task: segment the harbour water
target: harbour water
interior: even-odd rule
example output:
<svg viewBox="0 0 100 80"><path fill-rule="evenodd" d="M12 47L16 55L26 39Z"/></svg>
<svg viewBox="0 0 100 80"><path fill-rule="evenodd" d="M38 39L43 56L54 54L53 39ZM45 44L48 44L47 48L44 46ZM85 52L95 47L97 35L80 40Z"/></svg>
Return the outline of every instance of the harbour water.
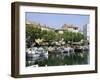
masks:
<svg viewBox="0 0 100 80"><path fill-rule="evenodd" d="M48 52L48 55L47 53L46 57L43 55L41 55L35 54L35 57L31 56L33 55L31 53L30 56L27 57L26 55L26 64L27 68L29 66L35 66L33 65L42 66L54 66L69 65L80 65L89 64L89 50L85 50L87 51L77 52L74 53L74 54L70 52L71 53L68 53L72 55L68 55L65 53L61 54L63 53L56 51L52 52Z"/></svg>

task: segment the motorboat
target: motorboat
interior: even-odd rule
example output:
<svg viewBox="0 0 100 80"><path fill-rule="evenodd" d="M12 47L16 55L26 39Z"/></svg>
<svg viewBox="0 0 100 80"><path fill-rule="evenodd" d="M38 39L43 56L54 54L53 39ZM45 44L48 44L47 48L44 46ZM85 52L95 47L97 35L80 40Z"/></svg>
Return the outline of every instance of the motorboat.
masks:
<svg viewBox="0 0 100 80"><path fill-rule="evenodd" d="M26 55L28 60L35 61L41 58L48 59L48 51L44 50L44 48L40 47L39 48L35 47L31 48L28 52L27 50L27 55Z"/></svg>
<svg viewBox="0 0 100 80"><path fill-rule="evenodd" d="M73 53L74 55L74 49L70 47L67 47L63 49L62 52L62 53L67 55L68 56L72 55Z"/></svg>

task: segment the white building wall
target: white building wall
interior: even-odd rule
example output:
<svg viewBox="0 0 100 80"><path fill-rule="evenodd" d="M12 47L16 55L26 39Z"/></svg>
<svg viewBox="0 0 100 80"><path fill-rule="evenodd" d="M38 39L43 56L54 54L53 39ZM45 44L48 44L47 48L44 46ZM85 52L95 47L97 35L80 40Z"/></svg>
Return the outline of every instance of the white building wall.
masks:
<svg viewBox="0 0 100 80"><path fill-rule="evenodd" d="M83 27L83 33L86 40L90 40L90 25L89 24L85 24Z"/></svg>

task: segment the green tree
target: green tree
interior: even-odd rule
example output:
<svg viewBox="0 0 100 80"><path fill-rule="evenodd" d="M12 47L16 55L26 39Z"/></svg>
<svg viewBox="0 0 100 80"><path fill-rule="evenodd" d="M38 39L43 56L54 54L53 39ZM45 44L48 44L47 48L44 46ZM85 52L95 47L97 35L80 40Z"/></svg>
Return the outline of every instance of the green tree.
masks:
<svg viewBox="0 0 100 80"><path fill-rule="evenodd" d="M41 30L42 29L38 28L38 26L36 27L35 25L31 25L27 24L26 27L26 45L27 47L31 47L32 44L35 40L36 39L41 37L40 32L41 34Z"/></svg>
<svg viewBox="0 0 100 80"><path fill-rule="evenodd" d="M41 32L41 38L49 42L56 40L55 39L55 32L53 31L48 31L44 30L42 31Z"/></svg>
<svg viewBox="0 0 100 80"><path fill-rule="evenodd" d="M63 37L66 42L70 41L73 42L77 42L82 40L83 39L84 39L83 33L82 35L80 32L75 33L77 32L64 31Z"/></svg>

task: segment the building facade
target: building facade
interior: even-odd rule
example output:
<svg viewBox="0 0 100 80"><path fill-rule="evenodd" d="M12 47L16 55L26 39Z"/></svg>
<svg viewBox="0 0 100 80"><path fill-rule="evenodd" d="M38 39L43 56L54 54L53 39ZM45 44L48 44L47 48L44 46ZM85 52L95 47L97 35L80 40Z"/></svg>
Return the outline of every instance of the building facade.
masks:
<svg viewBox="0 0 100 80"><path fill-rule="evenodd" d="M26 21L26 25L32 25L34 27L41 28L41 30L54 31L56 30L54 28L50 28L50 27L45 25L41 25L41 24L29 21Z"/></svg>
<svg viewBox="0 0 100 80"><path fill-rule="evenodd" d="M70 25L67 24L65 24L61 27L63 30L67 30L73 32L79 32L79 27L72 25L68 24Z"/></svg>
<svg viewBox="0 0 100 80"><path fill-rule="evenodd" d="M26 24L31 25L34 27L42 28L41 29L41 30L54 31L59 32L57 33L63 34L64 31L77 32L79 32L79 27L69 24L65 24L59 29L55 29L48 26L39 24L40 23L35 23L28 21L27 20Z"/></svg>
<svg viewBox="0 0 100 80"><path fill-rule="evenodd" d="M83 31L84 39L89 41L90 39L90 25L89 24L85 24L83 27Z"/></svg>

